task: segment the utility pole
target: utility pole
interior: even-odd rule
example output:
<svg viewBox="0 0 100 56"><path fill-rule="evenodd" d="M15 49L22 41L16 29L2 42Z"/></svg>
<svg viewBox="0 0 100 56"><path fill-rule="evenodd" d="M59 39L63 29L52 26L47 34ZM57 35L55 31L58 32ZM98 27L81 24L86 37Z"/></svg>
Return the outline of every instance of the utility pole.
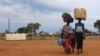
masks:
<svg viewBox="0 0 100 56"><path fill-rule="evenodd" d="M10 33L10 19L8 19L8 33Z"/></svg>

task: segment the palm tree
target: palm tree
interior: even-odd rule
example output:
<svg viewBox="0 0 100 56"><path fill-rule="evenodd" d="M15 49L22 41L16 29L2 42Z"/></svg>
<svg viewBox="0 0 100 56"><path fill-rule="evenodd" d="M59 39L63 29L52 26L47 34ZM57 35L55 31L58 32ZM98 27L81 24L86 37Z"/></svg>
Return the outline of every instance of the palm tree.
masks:
<svg viewBox="0 0 100 56"><path fill-rule="evenodd" d="M97 28L100 34L100 20L98 20L94 23L94 28L95 26L96 30Z"/></svg>
<svg viewBox="0 0 100 56"><path fill-rule="evenodd" d="M28 32L32 34L33 32L36 37L36 30L38 30L41 25L38 23L32 23L32 22L28 24L27 27Z"/></svg>

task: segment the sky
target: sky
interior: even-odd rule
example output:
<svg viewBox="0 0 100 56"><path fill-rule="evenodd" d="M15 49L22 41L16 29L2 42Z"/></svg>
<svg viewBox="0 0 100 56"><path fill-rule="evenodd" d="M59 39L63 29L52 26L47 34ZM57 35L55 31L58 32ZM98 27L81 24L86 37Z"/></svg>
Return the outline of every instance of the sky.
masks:
<svg viewBox="0 0 100 56"><path fill-rule="evenodd" d="M43 31L52 33L60 30L66 23L63 22L62 15L63 12L70 13L73 17L74 19L73 13L74 15L73 11L74 12L73 10L76 8L85 8L87 12L87 16L86 21L81 21L85 24L85 28L91 31L95 31L93 32L98 31L92 26L94 26L94 22L96 22L96 20L100 20L100 9L99 5L100 6L99 2L100 2L99 0L0 0L0 32L5 32L6 29L8 29L8 19L12 20L11 21L10 31L13 32L17 30L18 28L22 27L27 26L28 23L33 22L37 22L41 24L40 29L37 31ZM75 23L78 21L74 20L74 22L70 24L74 29L75 27Z"/></svg>

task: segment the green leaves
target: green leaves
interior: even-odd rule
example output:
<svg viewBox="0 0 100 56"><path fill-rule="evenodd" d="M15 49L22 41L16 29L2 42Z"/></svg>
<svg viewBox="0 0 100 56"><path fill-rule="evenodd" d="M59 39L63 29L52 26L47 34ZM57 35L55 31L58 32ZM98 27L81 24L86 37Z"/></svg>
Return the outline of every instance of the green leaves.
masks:
<svg viewBox="0 0 100 56"><path fill-rule="evenodd" d="M18 33L34 33L32 32L36 33L36 29L37 31L41 25L38 23L32 23L32 22L28 24L27 25L26 27L22 27L18 29L17 30Z"/></svg>
<svg viewBox="0 0 100 56"><path fill-rule="evenodd" d="M97 28L100 33L100 20L98 20L94 23L94 28L95 26L96 30Z"/></svg>

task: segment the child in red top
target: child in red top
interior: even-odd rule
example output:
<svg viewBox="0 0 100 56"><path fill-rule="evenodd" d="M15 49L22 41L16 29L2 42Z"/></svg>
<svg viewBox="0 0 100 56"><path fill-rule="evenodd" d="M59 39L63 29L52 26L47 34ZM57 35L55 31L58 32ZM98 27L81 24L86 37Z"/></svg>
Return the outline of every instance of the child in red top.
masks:
<svg viewBox="0 0 100 56"><path fill-rule="evenodd" d="M75 33L71 33L73 34L70 34L70 39L72 48L72 52L74 52L75 44Z"/></svg>
<svg viewBox="0 0 100 56"><path fill-rule="evenodd" d="M68 28L68 26L64 25L63 28L61 35L61 36L63 40L63 47L66 53L66 51L65 42L68 37L68 32L67 34Z"/></svg>
<svg viewBox="0 0 100 56"><path fill-rule="evenodd" d="M67 54L70 54L72 51L72 47L70 41L70 39L66 39L65 43L65 47Z"/></svg>

